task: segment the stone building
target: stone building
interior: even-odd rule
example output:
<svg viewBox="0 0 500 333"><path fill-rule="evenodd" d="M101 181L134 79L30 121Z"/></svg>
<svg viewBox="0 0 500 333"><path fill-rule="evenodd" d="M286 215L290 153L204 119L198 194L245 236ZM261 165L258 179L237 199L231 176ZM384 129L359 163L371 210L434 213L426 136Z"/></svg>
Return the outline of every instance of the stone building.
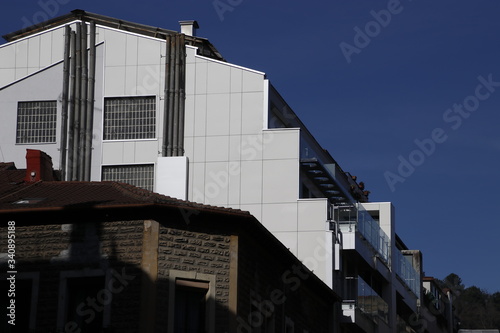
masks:
<svg viewBox="0 0 500 333"><path fill-rule="evenodd" d="M2 274L14 270L8 266L8 230L15 229L15 273L7 275L15 277L16 328L24 332L334 332L338 323L334 308L339 300L338 296L307 268L248 212L193 203L164 196L123 183L109 182L56 181L57 174L45 168L50 162L50 157L39 151L27 150L27 170L18 170L13 163L0 163L0 246ZM12 327L2 322L7 331ZM45 180L38 175L45 175L50 180Z"/></svg>

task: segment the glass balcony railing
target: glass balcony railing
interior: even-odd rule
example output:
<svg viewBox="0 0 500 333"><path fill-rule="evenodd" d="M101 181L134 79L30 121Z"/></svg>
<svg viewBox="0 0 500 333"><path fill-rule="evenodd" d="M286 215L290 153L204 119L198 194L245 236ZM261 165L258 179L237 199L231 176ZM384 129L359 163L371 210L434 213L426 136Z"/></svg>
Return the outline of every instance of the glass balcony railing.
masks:
<svg viewBox="0 0 500 333"><path fill-rule="evenodd" d="M405 283L412 291L417 297L420 297L420 276L414 268L412 262L408 258L404 256L402 252L396 249L395 254L396 252L396 257L393 261L393 266L396 273Z"/></svg>
<svg viewBox="0 0 500 333"><path fill-rule="evenodd" d="M387 323L389 315L388 305L384 300L368 283L358 276L359 277L346 277L345 280L346 285L344 299L348 301L355 301L356 307L362 311L366 315L370 317L376 317L381 319Z"/></svg>
<svg viewBox="0 0 500 333"><path fill-rule="evenodd" d="M389 264L390 260L390 240L386 233L382 230L377 222L371 217L369 213L360 207L358 207L358 229L365 238L375 249L381 256L384 261Z"/></svg>
<svg viewBox="0 0 500 333"><path fill-rule="evenodd" d="M390 265L390 239L385 232L381 229L379 225L371 216L371 215L359 205L348 207L338 207L336 219L339 223L341 231L347 231L351 232L357 230L375 250L380 256L383 261L389 265Z"/></svg>

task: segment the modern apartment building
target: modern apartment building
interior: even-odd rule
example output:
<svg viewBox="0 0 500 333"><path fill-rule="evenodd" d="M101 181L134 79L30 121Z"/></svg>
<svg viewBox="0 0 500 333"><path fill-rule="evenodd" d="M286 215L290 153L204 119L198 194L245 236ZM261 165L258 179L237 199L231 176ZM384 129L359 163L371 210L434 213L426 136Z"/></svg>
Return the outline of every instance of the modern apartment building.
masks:
<svg viewBox="0 0 500 333"><path fill-rule="evenodd" d="M419 251L410 251L396 233L395 208L388 202L376 203L368 202L368 192L322 148L263 72L228 63L208 40L196 36L197 21L181 21L181 33L77 10L36 26L3 36L9 42L0 46L0 143L4 160L23 164L26 148L41 149L53 157L54 167L60 170L65 180L122 181L180 199L249 211L316 275L337 293L343 295L342 307L336 310L341 314L344 332L393 332L397 329L412 332L412 315L418 313L421 299L422 257Z"/></svg>

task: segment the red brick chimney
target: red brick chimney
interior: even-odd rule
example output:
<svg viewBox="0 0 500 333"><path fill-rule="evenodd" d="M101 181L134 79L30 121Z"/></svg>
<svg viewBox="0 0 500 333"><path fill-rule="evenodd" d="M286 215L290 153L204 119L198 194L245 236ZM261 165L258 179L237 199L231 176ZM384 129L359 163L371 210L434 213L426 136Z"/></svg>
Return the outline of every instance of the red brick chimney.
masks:
<svg viewBox="0 0 500 333"><path fill-rule="evenodd" d="M26 160L27 165L25 178L25 182L35 182L40 180L51 181L55 181L52 165L52 161L50 156L43 152L39 150L27 149Z"/></svg>

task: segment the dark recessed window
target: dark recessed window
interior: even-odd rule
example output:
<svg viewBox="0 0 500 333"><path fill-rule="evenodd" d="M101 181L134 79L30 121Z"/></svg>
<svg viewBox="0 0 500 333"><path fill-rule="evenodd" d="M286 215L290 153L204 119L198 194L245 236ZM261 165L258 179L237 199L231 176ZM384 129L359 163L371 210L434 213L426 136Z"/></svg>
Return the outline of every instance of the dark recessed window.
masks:
<svg viewBox="0 0 500 333"><path fill-rule="evenodd" d="M72 327L75 327L75 332L101 332L103 327L103 311L93 311L89 301L97 298L100 291L105 289L105 283L104 276L99 276L95 277L68 278L67 282L67 296L66 321L67 323L71 322ZM98 303L97 305L102 307L102 304Z"/></svg>
<svg viewBox="0 0 500 333"><path fill-rule="evenodd" d="M174 331L175 333L206 332L206 317L207 295L210 283L201 281L177 279L175 289L175 312Z"/></svg>

